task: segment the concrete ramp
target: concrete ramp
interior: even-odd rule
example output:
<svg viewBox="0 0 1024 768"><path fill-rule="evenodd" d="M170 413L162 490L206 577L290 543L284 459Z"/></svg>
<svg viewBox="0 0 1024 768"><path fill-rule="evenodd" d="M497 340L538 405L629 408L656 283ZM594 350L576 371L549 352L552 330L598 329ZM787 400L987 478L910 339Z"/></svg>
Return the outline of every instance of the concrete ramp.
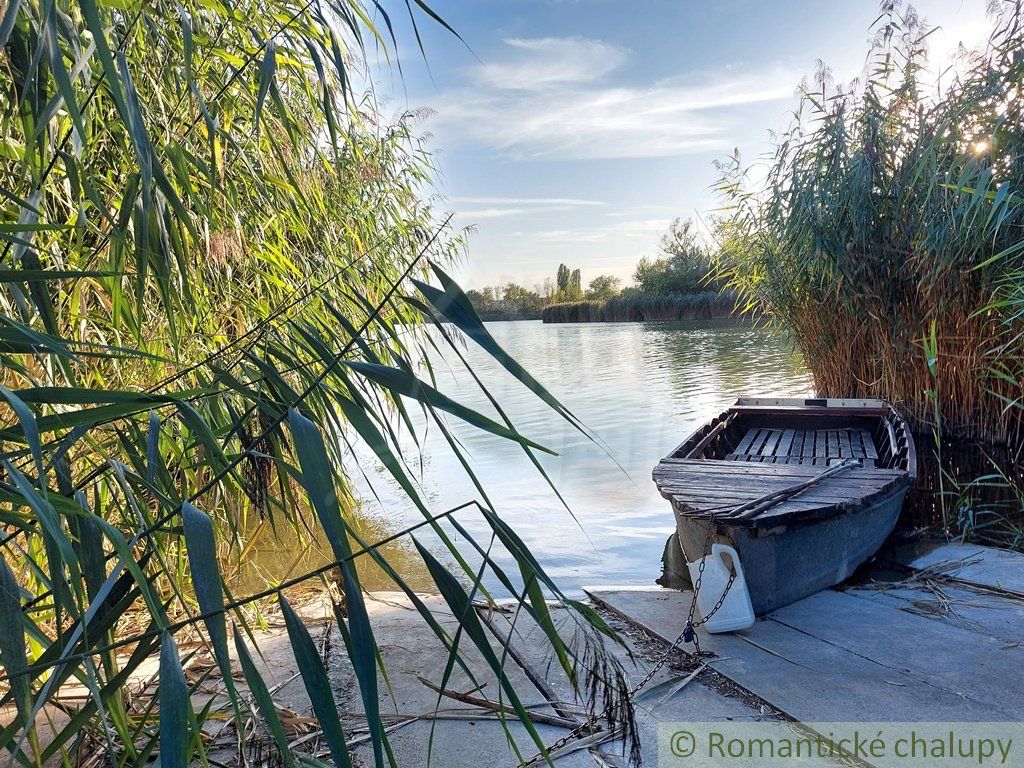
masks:
<svg viewBox="0 0 1024 768"><path fill-rule="evenodd" d="M738 685L799 721L1007 722L1024 720L1024 701L1014 680L1024 665L1024 590L1019 598L1015 590L1024 588L1024 555L991 549L950 545L945 549L901 555L909 577L895 584L873 584L844 591L827 590L773 612L742 632L718 635L700 634L701 647L722 659L714 667ZM596 603L668 644L674 642L683 630L692 593L658 588L595 587L585 590Z"/></svg>

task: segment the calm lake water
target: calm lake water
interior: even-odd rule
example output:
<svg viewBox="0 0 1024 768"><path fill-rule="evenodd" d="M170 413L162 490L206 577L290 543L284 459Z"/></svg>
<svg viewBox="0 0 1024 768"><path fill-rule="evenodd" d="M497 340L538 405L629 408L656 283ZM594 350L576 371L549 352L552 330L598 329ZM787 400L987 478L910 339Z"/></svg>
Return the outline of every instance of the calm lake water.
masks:
<svg viewBox="0 0 1024 768"><path fill-rule="evenodd" d="M544 456L541 463L568 505L567 509L518 445L448 419L494 508L525 540L546 570L571 594L588 584L652 584L661 574L661 555L674 525L670 506L658 493L650 477L653 466L695 428L745 394L804 396L812 391L810 377L788 337L747 323L732 320L707 322L594 324L488 323L488 327L499 343L600 437L601 445L589 440L553 412L470 342L465 355L522 434L558 452L558 456ZM436 426L430 428L418 456L411 440L407 457L416 472L430 509L436 513L480 496ZM360 519L367 540L377 540L423 518L384 472L370 472L358 483L366 500ZM447 354L451 367L437 359L434 366L440 391L490 416L495 413L453 354ZM319 560L315 547L299 553L263 543L253 564L278 577ZM416 588L432 586L409 539L388 546L387 554ZM459 513L458 521L486 547L489 530L475 509ZM452 558L426 528L420 539L448 562ZM383 576L366 567L363 577L371 588L389 588ZM467 556L472 550L450 526L446 526ZM363 466L377 465L372 455ZM497 552L498 562L509 562Z"/></svg>
<svg viewBox="0 0 1024 768"><path fill-rule="evenodd" d="M788 336L743 322L730 320L709 322L592 324L488 323L493 336L600 438L597 444L570 426L471 342L463 353L522 434L558 452L558 456L541 456L541 464L567 504L568 510L517 444L447 419L493 508L516 529L551 576L571 595L587 584L653 584L662 574L662 553L674 525L670 504L660 497L651 479L651 468L694 429L744 395L804 396L812 393L811 378ZM408 438L402 448L433 514L481 497L438 428L431 424L418 447ZM423 519L369 451L360 451L360 470L353 461L349 473L365 501L356 517L365 541L379 541ZM300 547L286 530L279 541L264 535L234 582L274 581L328 561L326 542ZM920 479L905 508L901 528L956 531L958 494L947 495L947 511L943 516L937 467L928 436L918 437ZM451 352L433 362L438 388L452 398L497 419L496 412ZM944 453L945 476L965 482L992 470L988 452L977 446L962 446ZM416 589L435 589L409 536L384 547L389 560ZM973 490L978 528L1004 512L999 504L1015 505L1019 527L1024 527L1021 504L1001 490ZM457 521L486 548L490 531L478 512L470 508L458 513ZM365 557L359 567L370 589L395 588ZM451 555L428 528L415 533L441 560L453 565ZM468 561L478 563L471 546L449 523L444 527ZM496 548L491 554L516 577L515 565ZM490 588L499 586L491 575L485 580Z"/></svg>

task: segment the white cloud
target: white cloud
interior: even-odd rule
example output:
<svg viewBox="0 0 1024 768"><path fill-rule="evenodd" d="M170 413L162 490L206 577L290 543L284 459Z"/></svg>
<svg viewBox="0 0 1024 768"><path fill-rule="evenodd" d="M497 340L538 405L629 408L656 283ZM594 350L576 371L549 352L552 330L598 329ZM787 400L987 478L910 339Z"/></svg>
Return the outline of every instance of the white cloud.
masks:
<svg viewBox="0 0 1024 768"><path fill-rule="evenodd" d="M478 219L497 218L517 215L533 211L523 208L485 208L487 209L465 210L460 210L456 213L461 217L473 220Z"/></svg>
<svg viewBox="0 0 1024 768"><path fill-rule="evenodd" d="M595 200L573 198L517 197L469 196L457 196L450 199L454 202L476 204L540 205L545 206L551 205L568 206L605 206L609 203Z"/></svg>
<svg viewBox="0 0 1024 768"><path fill-rule="evenodd" d="M800 78L797 72L775 67L750 72L730 70L713 74L690 73L640 86L611 84L608 77L628 60L625 50L601 41L575 37L506 40L508 60L482 65L468 73L471 85L444 92L434 106L437 112L436 130L517 156L577 159L675 156L710 151L728 151L735 142L729 110L747 104L791 97Z"/></svg>
<svg viewBox="0 0 1024 768"><path fill-rule="evenodd" d="M456 206L457 214L464 219L474 220L505 217L526 214L533 215L601 206L608 206L605 202L587 199L552 197L512 197L490 196L457 196L450 199L452 203L491 206L486 208L468 209Z"/></svg>
<svg viewBox="0 0 1024 768"><path fill-rule="evenodd" d="M533 242L546 243L598 243L622 239L636 239L651 240L653 236L664 231L670 226L672 219L636 219L599 226L529 232L515 232L508 236L514 238L529 237Z"/></svg>
<svg viewBox="0 0 1024 768"><path fill-rule="evenodd" d="M629 56L624 49L606 42L578 37L548 37L527 39L515 38L502 41L511 49L511 55L504 60L485 63L469 72L470 76L478 84L505 90L533 90L563 84L595 81L621 66Z"/></svg>

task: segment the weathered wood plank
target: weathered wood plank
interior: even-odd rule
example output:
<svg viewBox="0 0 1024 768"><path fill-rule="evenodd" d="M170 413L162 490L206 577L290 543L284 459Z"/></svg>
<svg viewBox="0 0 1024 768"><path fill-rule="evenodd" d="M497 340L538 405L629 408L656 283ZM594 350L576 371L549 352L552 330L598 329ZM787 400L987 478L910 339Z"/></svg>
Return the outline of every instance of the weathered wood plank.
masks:
<svg viewBox="0 0 1024 768"><path fill-rule="evenodd" d="M996 705L967 699L905 672L878 663L859 654L773 621L759 621L750 629L734 634L709 635L701 632L701 646L723 658L714 667L740 685L800 721L809 722L947 722L1020 720L1020 711L1008 712ZM674 642L681 633L691 600L690 593L663 589L627 590L584 588L595 601L668 643ZM911 646L913 637L903 639Z"/></svg>
<svg viewBox="0 0 1024 768"><path fill-rule="evenodd" d="M752 442L759 432L757 429L750 429L743 437L733 453L740 455L747 453Z"/></svg>
<svg viewBox="0 0 1024 768"><path fill-rule="evenodd" d="M816 432L813 430L806 430L805 434L803 447L801 455L805 458L813 458L816 438Z"/></svg>
<svg viewBox="0 0 1024 768"><path fill-rule="evenodd" d="M749 455L756 455L759 453L760 449L768 435L769 431L766 429L758 429L752 442L746 452Z"/></svg>
<svg viewBox="0 0 1024 768"><path fill-rule="evenodd" d="M725 462L685 459L666 458L660 461L655 471L667 468L683 467L710 473L748 472L753 471L768 474L788 474L805 476L814 474L815 470L797 465L782 465L772 468L753 469ZM860 474L900 476L905 475L905 471L900 469L878 468L867 470L860 468L851 468L849 474Z"/></svg>
<svg viewBox="0 0 1024 768"><path fill-rule="evenodd" d="M795 429L786 429L783 432L775 452L775 457L788 457L791 449L795 434Z"/></svg>
<svg viewBox="0 0 1024 768"><path fill-rule="evenodd" d="M720 488L724 486L740 488L779 490L804 482L815 477L762 476L737 474L727 475L695 473L665 473L656 475L659 486L682 485L689 487L703 487ZM898 481L899 477L846 476L845 472L818 481L816 485L823 487L852 488L863 489L884 487Z"/></svg>
<svg viewBox="0 0 1024 768"><path fill-rule="evenodd" d="M751 501L786 489L791 486L785 485L773 488L757 487L717 486L713 484L691 485L684 483L673 483L658 486L663 494L674 498L711 499L726 497ZM886 486L833 485L820 487L813 485L799 492L794 498L809 501L817 501L830 504L860 500L883 492Z"/></svg>
<svg viewBox="0 0 1024 768"><path fill-rule="evenodd" d="M698 468L658 467L652 472L652 477L659 481L673 481L690 482L711 479L715 482L735 482L743 484L757 484L769 486L779 484L783 485L792 484L796 481L802 482L814 478L820 472L804 471L808 468L800 465L792 465L798 471L792 472L781 471L789 464L784 462L768 468L768 471L720 471L718 466L705 471ZM895 473L876 474L870 471L863 471L858 467L851 467L825 480L830 481L873 485L892 482L901 478L905 474ZM727 464L731 467L737 465Z"/></svg>
<svg viewBox="0 0 1024 768"><path fill-rule="evenodd" d="M790 448L789 455L792 458L799 458L802 452L804 434L804 430L796 429L794 433Z"/></svg>
<svg viewBox="0 0 1024 768"><path fill-rule="evenodd" d="M852 448L851 438L851 434L849 430L843 430L838 433L839 445L839 456L845 458L852 457L855 455Z"/></svg>
<svg viewBox="0 0 1024 768"><path fill-rule="evenodd" d="M786 490L807 481L798 482L788 479L784 482L763 482L715 477L705 478L699 477L659 478L658 487L664 493L718 491L726 491L731 493L761 495L771 492ZM842 495L862 495L874 493L892 486L898 479L881 480L877 482L859 482L853 479L842 482L829 482L830 477L813 484L807 491L836 493Z"/></svg>
<svg viewBox="0 0 1024 768"><path fill-rule="evenodd" d="M773 429L768 431L768 434L758 453L763 457L770 457L774 456L777 447L781 439L782 431Z"/></svg>
<svg viewBox="0 0 1024 768"><path fill-rule="evenodd" d="M762 495L724 491L717 494L710 492L706 493L693 491L693 492L680 491L671 493L673 502L686 505L698 509L702 509L724 503L730 503L743 504L758 499ZM839 496L832 494L812 494L808 492L793 497L790 503L808 504L812 507L831 507L838 503L855 501L862 497L856 496Z"/></svg>
<svg viewBox="0 0 1024 768"><path fill-rule="evenodd" d="M877 461L878 457L877 449L870 432L866 430L861 430L861 437L864 444L866 457Z"/></svg>

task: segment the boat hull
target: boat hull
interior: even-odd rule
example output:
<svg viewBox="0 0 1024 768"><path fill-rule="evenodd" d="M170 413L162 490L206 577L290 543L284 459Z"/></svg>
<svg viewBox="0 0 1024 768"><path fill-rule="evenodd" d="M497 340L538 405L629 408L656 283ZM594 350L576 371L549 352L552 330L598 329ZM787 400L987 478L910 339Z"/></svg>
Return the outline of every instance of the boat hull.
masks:
<svg viewBox="0 0 1024 768"><path fill-rule="evenodd" d="M688 561L694 562L703 556L708 527L713 528L712 541L733 546L739 554L755 614L762 615L844 581L882 546L896 525L907 490L907 486L900 486L873 500L868 507L839 513L824 519L782 522L776 526L734 526L682 514L676 509L676 525L680 545Z"/></svg>

